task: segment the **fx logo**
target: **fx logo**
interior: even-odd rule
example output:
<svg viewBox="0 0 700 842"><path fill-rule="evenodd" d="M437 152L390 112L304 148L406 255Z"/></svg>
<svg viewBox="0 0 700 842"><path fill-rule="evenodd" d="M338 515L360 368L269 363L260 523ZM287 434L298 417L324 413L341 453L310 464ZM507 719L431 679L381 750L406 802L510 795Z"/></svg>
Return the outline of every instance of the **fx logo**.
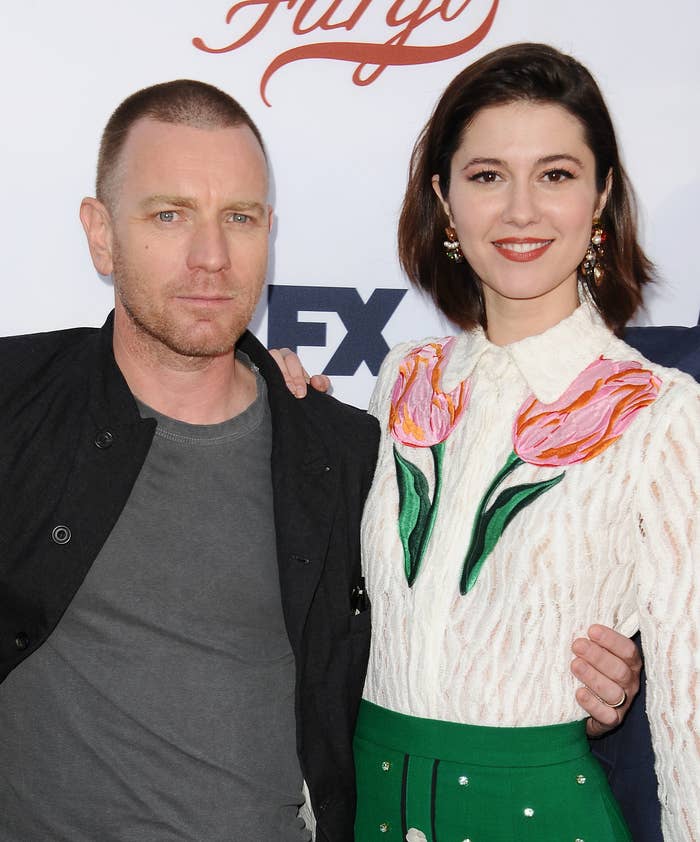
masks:
<svg viewBox="0 0 700 842"><path fill-rule="evenodd" d="M298 321L299 311L337 312L347 332L322 373L332 376L353 376L364 360L373 375L377 375L382 361L390 349L381 333L406 293L404 289L375 289L368 300L364 302L355 288L281 285L271 285L268 289L268 346L274 348L288 347L295 351L300 346L326 346L327 326L321 323Z"/></svg>

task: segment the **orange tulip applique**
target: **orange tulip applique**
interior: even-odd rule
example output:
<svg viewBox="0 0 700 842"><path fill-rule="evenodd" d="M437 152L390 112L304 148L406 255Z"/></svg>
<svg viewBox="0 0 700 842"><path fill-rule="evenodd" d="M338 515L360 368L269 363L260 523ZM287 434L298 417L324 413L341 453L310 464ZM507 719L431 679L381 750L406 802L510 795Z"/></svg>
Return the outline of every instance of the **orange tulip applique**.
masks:
<svg viewBox="0 0 700 842"><path fill-rule="evenodd" d="M548 480L505 488L489 506L496 489L523 462L540 466L566 466L593 459L614 443L620 437L639 411L653 402L659 394L661 380L635 361L614 361L601 357L585 369L558 400L550 404L543 404L531 394L521 406L513 426L513 450L487 490L476 513L470 544L464 564L460 584L460 593L465 594L474 586L484 562L515 515L564 478L565 471Z"/></svg>
<svg viewBox="0 0 700 842"><path fill-rule="evenodd" d="M395 443L393 448L399 494L399 532L403 548L405 573L410 588L414 583L433 529L438 507L442 482L442 469L445 441L454 429L468 405L470 393L470 382L465 380L449 393L440 389L441 375L452 349L456 337L449 337L412 350L401 363L398 377L392 391L389 424L390 433L397 442L412 448L430 448L433 460L435 478L432 500L427 479L418 466L402 456Z"/></svg>

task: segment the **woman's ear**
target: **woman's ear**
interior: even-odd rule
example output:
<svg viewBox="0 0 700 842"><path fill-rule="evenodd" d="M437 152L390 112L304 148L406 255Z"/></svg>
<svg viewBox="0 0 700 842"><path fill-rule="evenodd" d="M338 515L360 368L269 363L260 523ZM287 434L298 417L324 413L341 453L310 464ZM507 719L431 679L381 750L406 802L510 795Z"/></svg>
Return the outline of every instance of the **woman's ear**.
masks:
<svg viewBox="0 0 700 842"><path fill-rule="evenodd" d="M599 219L607 203L607 202L613 183L613 176L612 169L610 169L607 174L604 188L599 197L599 199L594 216Z"/></svg>
<svg viewBox="0 0 700 842"><path fill-rule="evenodd" d="M440 183L440 177L438 174L434 174L431 179L432 186L435 193L444 210L449 222L450 226L454 227L454 224L450 208L446 198L443 195Z"/></svg>

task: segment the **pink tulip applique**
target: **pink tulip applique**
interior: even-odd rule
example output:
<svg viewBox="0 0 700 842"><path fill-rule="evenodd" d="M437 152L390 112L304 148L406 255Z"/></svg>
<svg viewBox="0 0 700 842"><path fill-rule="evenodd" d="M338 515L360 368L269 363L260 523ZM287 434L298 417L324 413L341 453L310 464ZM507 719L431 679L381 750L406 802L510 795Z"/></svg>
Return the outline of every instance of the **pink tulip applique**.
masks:
<svg viewBox="0 0 700 842"><path fill-rule="evenodd" d="M546 466L568 465L594 458L617 440L629 425L638 411L656 400L661 383L657 377L636 362L615 362L601 357L584 370L560 399L551 404L543 404L532 396L522 406L513 427L514 450L522 460L531 464Z"/></svg>
<svg viewBox="0 0 700 842"><path fill-rule="evenodd" d="M442 372L453 347L455 336L412 350L403 360L392 392L389 422L389 430L396 441L411 448L430 448L433 459L435 478L432 501L429 492L428 482L422 471L414 464L402 456L395 443L394 453L399 493L399 511L398 526L403 548L405 572L409 587L413 585L431 535L437 513L442 482L442 466L445 442L462 416L468 404L471 384L465 380L449 393L441 391L440 386Z"/></svg>
<svg viewBox="0 0 700 842"><path fill-rule="evenodd" d="M460 583L462 595L472 588L486 559L515 515L539 496L563 479L565 471L546 481L513 486L502 491L489 507L490 501L496 489L509 474L524 462L540 466L567 466L595 458L620 437L638 412L657 398L661 384L660 379L635 361L614 361L601 357L586 368L558 400L550 404L543 404L531 394L521 406L513 426L513 450L487 490L478 508Z"/></svg>

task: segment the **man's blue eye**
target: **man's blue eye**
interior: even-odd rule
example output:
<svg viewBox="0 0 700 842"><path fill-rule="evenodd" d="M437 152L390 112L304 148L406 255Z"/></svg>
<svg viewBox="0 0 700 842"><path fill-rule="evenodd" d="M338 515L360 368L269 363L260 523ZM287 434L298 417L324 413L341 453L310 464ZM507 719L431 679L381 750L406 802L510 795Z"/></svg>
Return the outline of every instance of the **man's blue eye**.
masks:
<svg viewBox="0 0 700 842"><path fill-rule="evenodd" d="M175 217L175 211L162 211L157 214L161 222L172 222Z"/></svg>
<svg viewBox="0 0 700 842"><path fill-rule="evenodd" d="M248 222L249 218L246 214L240 213L233 213L232 217L234 222L243 223Z"/></svg>

